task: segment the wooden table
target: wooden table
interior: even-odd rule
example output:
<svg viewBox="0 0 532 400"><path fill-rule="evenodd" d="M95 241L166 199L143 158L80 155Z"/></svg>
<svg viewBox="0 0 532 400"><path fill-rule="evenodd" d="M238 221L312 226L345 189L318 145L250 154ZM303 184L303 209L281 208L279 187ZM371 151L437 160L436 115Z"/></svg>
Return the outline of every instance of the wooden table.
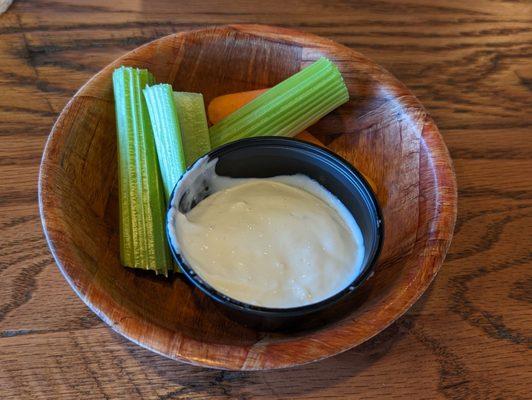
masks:
<svg viewBox="0 0 532 400"><path fill-rule="evenodd" d="M364 1L288 0L264 2L207 0L196 2L117 0L66 1L62 0L17 0L0 21L0 399L48 398L123 399L145 398L286 399L408 398L419 399L530 399L532 375L532 273L532 4L525 1ZM37 175L42 150L53 121L74 91L99 69L129 49L166 34L190 28L234 22L271 24L295 28L328 37L366 54L391 71L416 94L432 114L440 128L454 160L459 188L459 212L454 240L442 270L424 297L399 321L366 344L331 359L290 370L256 373L233 373L187 366L164 358L126 341L103 324L75 295L55 267L41 231L37 202Z"/></svg>

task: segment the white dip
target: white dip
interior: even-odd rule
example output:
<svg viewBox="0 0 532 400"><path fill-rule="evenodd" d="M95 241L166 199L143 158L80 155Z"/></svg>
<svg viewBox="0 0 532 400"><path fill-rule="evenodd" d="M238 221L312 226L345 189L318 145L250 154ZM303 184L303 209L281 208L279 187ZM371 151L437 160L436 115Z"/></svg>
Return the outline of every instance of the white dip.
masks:
<svg viewBox="0 0 532 400"><path fill-rule="evenodd" d="M175 210L169 221L173 225L170 230L170 236L180 254L199 276L220 292L234 299L250 304L275 308L287 308L312 304L330 297L348 286L361 272L364 249L362 234L353 217L341 202L317 182L303 175L294 175L260 179L236 179L214 176L209 183L214 192L185 214Z"/></svg>

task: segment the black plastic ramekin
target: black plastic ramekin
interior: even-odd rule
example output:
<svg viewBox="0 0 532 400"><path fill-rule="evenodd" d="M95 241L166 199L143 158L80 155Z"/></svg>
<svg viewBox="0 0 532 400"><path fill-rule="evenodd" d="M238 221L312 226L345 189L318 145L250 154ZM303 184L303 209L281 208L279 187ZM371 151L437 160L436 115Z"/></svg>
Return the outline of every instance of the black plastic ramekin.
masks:
<svg viewBox="0 0 532 400"><path fill-rule="evenodd" d="M259 137L239 140L214 149L190 167L176 185L172 194L167 216L167 230L172 254L187 279L209 297L216 302L229 317L245 325L262 330L298 330L316 327L339 317L349 311L356 290L371 276L373 267L379 254L383 239L383 230L382 217L376 198L369 185L360 173L344 159L325 149L309 143L290 138L276 137ZM195 273L193 265L189 265L178 252L174 243L175 237L173 211L176 207L182 212L187 212L210 193L205 176L198 172L198 163L203 164L216 159L216 175L238 178L263 178L282 175L304 174L318 182L338 198L355 218L363 234L365 249L362 271L357 278L344 289L329 298L313 304L290 308L271 308L252 305L233 299L219 292Z"/></svg>

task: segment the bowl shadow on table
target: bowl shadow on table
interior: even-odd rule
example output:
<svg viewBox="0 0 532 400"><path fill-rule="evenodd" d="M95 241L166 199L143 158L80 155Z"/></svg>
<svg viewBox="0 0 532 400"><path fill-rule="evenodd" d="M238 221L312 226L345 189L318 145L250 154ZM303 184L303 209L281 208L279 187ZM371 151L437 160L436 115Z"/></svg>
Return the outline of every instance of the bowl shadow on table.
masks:
<svg viewBox="0 0 532 400"><path fill-rule="evenodd" d="M209 396L219 396L223 398L247 398L245 394L266 395L278 398L292 398L314 392L326 391L330 387L341 386L345 381L361 375L388 354L393 348L408 332L404 327L405 323L409 326L415 324L416 317L407 314L379 334L361 345L336 356L317 362L286 369L266 371L232 371L205 369L176 362L154 354L133 345L128 345L127 349L139 363L148 375L153 373L159 376L161 380L168 384L168 390L161 398L173 398L180 395ZM432 288L429 288L416 305L417 312L424 307Z"/></svg>

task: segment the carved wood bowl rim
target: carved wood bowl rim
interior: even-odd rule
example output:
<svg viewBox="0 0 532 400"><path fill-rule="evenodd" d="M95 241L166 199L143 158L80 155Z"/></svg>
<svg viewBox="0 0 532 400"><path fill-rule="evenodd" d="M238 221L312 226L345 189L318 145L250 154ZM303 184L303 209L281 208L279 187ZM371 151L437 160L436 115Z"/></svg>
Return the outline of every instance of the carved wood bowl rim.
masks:
<svg viewBox="0 0 532 400"><path fill-rule="evenodd" d="M422 137L425 143L432 151L431 163L437 163L435 182L446 182L446 190L438 194L439 213L428 224L436 227L443 223L449 227L443 237L438 237L439 251L424 255L422 261L429 270L423 282L410 297L400 299L386 321L377 329L362 337L353 338L340 335L331 343L322 343L314 337L315 332L309 332L303 340L315 342L315 347L311 353L301 352L289 359L268 359L268 347L258 350L258 359L251 363L216 355L216 343L195 342L198 346L203 348L203 353L197 355L181 354L178 346L171 349L161 347L156 340L146 340L140 332L141 328L131 329L128 320L139 317L110 298L98 298L90 288L90 282L81 282L70 273L75 256L49 221L57 221L60 216L57 207L52 205L61 202L53 187L55 169L60 162L61 144L68 131L62 130L61 126L74 101L81 96L91 96L87 91L97 79L119 65L127 58L163 41L191 34L212 33L235 30L282 41L288 41L293 38L302 43L350 53L370 64L384 74L419 103L415 106L423 107L404 85L391 76L388 72L357 52L331 40L307 33L265 25L250 25L240 24L198 29L179 32L149 42L120 57L105 67L84 84L65 106L55 123L47 140L40 167L38 185L38 200L43 229L48 245L60 271L75 292L87 306L114 330L138 345L172 359L195 365L213 368L236 370L262 370L292 367L323 359L341 353L366 341L385 329L400 317L416 302L429 286L441 267L452 238L457 210L456 180L450 156L437 127L427 113L424 122ZM152 337L162 334L171 334L166 327L159 326L149 321L137 320L142 328L153 330ZM213 350L214 357L205 357L209 350ZM330 328L330 334L335 335L334 328ZM402 105L403 99L398 97L397 101ZM81 264L75 268L84 268ZM195 338L187 338L193 342ZM353 319L351 323L358 323Z"/></svg>

